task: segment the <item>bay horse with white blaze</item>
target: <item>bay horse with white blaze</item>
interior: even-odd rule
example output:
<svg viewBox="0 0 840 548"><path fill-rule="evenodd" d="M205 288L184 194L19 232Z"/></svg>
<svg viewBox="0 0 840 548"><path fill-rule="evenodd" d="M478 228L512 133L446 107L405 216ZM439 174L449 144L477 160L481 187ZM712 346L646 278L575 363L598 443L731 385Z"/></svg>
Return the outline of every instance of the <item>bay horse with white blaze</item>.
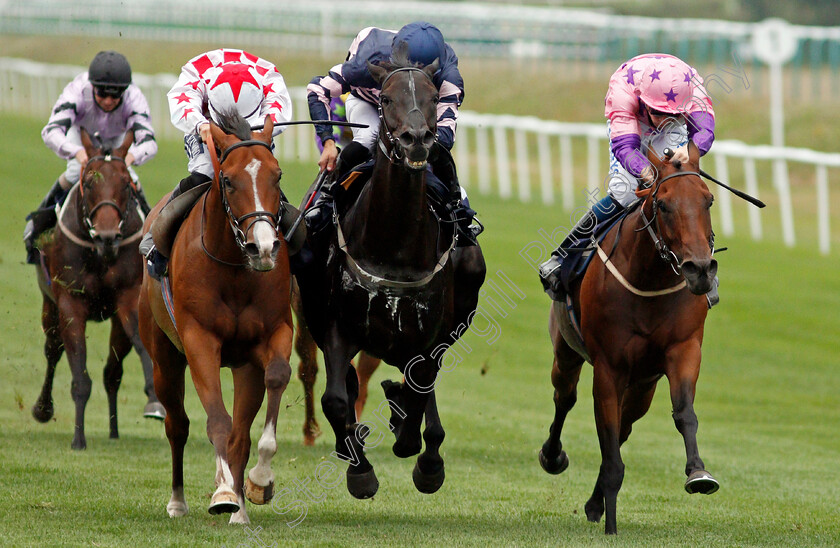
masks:
<svg viewBox="0 0 840 548"><path fill-rule="evenodd" d="M596 423L602 460L594 491L585 506L586 518L597 523L606 511L605 533L616 534L616 502L625 472L619 448L629 437L633 423L647 413L659 378L668 377L675 425L684 439L687 460L685 489L690 493L715 493L720 485L706 470L698 452L696 436L698 422L693 406L701 359L701 346L708 307L705 295L712 287L717 268L710 214L713 197L699 174L699 152L691 144L689 165L677 166L649 155L660 176L652 187L642 192L645 200L607 234L584 276L573 287L571 299L580 327L583 342L594 371L593 391ZM578 382L584 358L564 321L566 303L552 303L549 328L554 348L553 378L555 413L549 436L539 454L540 465L551 474L560 474L570 463L559 438L567 414L576 402Z"/></svg>
<svg viewBox="0 0 840 548"><path fill-rule="evenodd" d="M312 275L298 275L306 321L325 358L326 388L322 401L323 410L335 434L337 454L348 457L347 490L357 498L371 498L378 489L377 477L363 450L364 439L372 432L356 420L355 405L360 381L349 360L361 350L401 369L407 382L387 388L396 440L392 450L401 459L421 453L421 424L425 416L425 451L419 456L413 474L415 486L423 493L437 492L444 480L444 464L439 452L445 434L438 415L434 391L439 355L467 330L486 272L480 246L456 247L453 225L441 222L426 196L426 167L435 138L438 91L432 80L439 62L418 69L403 59L395 64L367 65L372 75L381 85L379 135L372 177L352 203L337 203L335 231L325 231L323 241L310 241L316 257Z"/></svg>
<svg viewBox="0 0 840 548"><path fill-rule="evenodd" d="M165 424L172 455L172 495L166 509L171 517L184 515L188 512L183 483L183 454L189 431L189 420L184 410L185 370L187 363L198 395L207 415L207 434L216 452L216 488L209 505L210 514L231 513L230 523L249 523L242 491L254 504L265 504L272 498L274 477L269 463L276 452L276 425L281 397L289 381L292 326L289 298L290 284L287 249L279 228L281 203L280 168L271 151L273 121L267 116L263 130L255 133L236 112L220 115L220 126L211 123L212 141L207 144L215 165L215 181L186 217L174 241L169 264L169 277L161 279L171 287L171 317L161 292L161 283L145 274L140 302L141 334L154 362L154 387L167 412ZM259 461L244 479L251 443L249 430L267 392L266 424L258 444ZM224 406L220 378L221 367L231 367L234 385L233 420ZM151 212L146 231L165 203L165 197Z"/></svg>
<svg viewBox="0 0 840 548"><path fill-rule="evenodd" d="M71 448L86 449L84 416L92 385L87 367L86 326L88 321L112 320L108 357L103 375L109 406L110 438L118 438L117 413L117 394L123 374L123 360L133 346L139 355L146 380L145 389L148 399L144 413L148 417L163 418L163 408L157 400L152 383L152 363L139 338L137 305L144 263L135 250L144 223L135 188L124 159L135 137L130 130L118 150L108 151L94 145L88 133L82 128L81 140L89 159L83 168L79 183L72 188L58 216L58 222L51 241L44 243L41 252L41 265L36 268L39 286L43 297L42 326L46 336L44 351L47 361L47 370L41 393L31 412L38 422L48 422L54 414L52 387L56 365L65 350L72 374L71 394L75 404L75 431Z"/></svg>

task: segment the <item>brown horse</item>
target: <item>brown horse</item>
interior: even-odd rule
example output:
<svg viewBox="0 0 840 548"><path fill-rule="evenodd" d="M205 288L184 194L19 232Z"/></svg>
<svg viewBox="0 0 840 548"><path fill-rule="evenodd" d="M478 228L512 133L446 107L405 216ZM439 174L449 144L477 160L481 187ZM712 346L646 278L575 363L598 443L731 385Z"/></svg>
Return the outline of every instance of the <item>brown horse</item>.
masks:
<svg viewBox="0 0 840 548"><path fill-rule="evenodd" d="M134 186L125 161L126 154L133 141L133 133L129 131L120 147L113 151L103 150L93 144L87 132L81 129L82 142L89 159L82 172L79 184L72 188L58 217L58 226L51 241L42 245L42 264L36 269L43 299L42 324L46 337L44 350L47 361L47 370L41 393L31 412L38 422L48 422L54 414L52 387L56 364L65 350L73 377L71 392L76 407L75 430L71 448L85 450L84 412L93 386L86 366L86 322L111 320L110 349L104 373L104 382L109 404L110 438L118 438L117 413L117 394L123 374L123 360L133 346L140 357L146 380L146 416L162 418L163 411L152 386L152 363L139 338L137 306L143 267L135 248L144 222Z"/></svg>
<svg viewBox="0 0 840 548"><path fill-rule="evenodd" d="M298 377L303 384L305 405L305 419L303 428L304 440L304 445L312 446L321 432L314 414L314 387L318 370L317 356L318 352L317 346L307 325L303 312L299 289L293 279L292 300L292 307L297 321L294 339L294 349L300 360L298 368ZM358 356L358 363L355 367L358 376L359 390L355 405L356 417L360 420L368 395L368 388L369 380L382 361L361 351Z"/></svg>
<svg viewBox="0 0 840 548"><path fill-rule="evenodd" d="M697 448L696 434L698 423L693 407L696 382L699 374L704 324L708 309L705 294L710 290L717 270L710 215L713 196L698 174L699 152L691 145L689 165L676 166L651 156L660 176L640 205L609 233L599 248L613 251L610 257L600 251L573 292L572 301L580 326L583 343L593 365L595 417L602 458L600 470L592 496L584 506L588 520L598 522L606 510L605 533L616 534L616 500L625 473L619 447L629 437L633 423L648 411L658 379L665 375L669 382L675 425L684 438L687 460L685 489L690 493L714 493L720 485L705 469ZM560 441L563 422L576 400L576 389L584 357L572 348L578 346L570 335L568 342L561 333L569 334L564 318L565 303L553 302L549 328L554 348L552 382L554 387L555 417L539 456L542 467L549 473L560 474L570 463Z"/></svg>
<svg viewBox="0 0 840 548"><path fill-rule="evenodd" d="M254 504L266 504L273 495L273 474L269 464L276 451L276 425L281 397L290 379L292 325L287 247L278 228L281 193L279 186L281 171L271 151L273 122L267 116L263 131L253 133L245 120L235 113L221 116L220 127L211 123L212 142L207 144L215 161L216 148L222 153L216 166L214 182L183 222L172 247L168 281L171 287L172 317L166 309L160 283L145 275L140 301L141 335L154 361L154 383L158 396L168 412L165 424L172 454L172 495L166 509L171 517L185 515L188 510L183 487L183 455L190 423L184 409L185 367L188 362L192 379L207 416L207 434L216 452L216 488L209 507L210 514L233 513L230 523L248 523L243 494ZM268 392L265 427L258 444L259 462L243 480L251 445L250 427ZM220 368L231 366L234 386L233 421L227 411L222 398ZM162 207L163 199L151 212L146 231Z"/></svg>
<svg viewBox="0 0 840 548"><path fill-rule="evenodd" d="M479 246L454 248L454 229L440 220L429 204L426 192L426 168L435 133L438 91L432 80L439 63L422 68L400 65L367 66L380 85L380 130L372 176L353 203L337 204L338 220L334 231L325 231L324 241L310 241L316 257L312 275L297 275L307 323L325 358L326 388L321 404L335 434L336 452L348 461L347 488L357 498L370 498L378 490L378 480L363 450L364 440L372 434L370 426L358 422L355 411L359 380L350 359L361 350L399 368L406 378L405 384L389 387L387 395L392 406L392 423L397 439L392 451L401 459L419 454L424 440L427 448L418 458L413 475L415 486L423 493L437 492L444 480L444 463L439 451L445 435L435 404L434 386L443 350L456 341L470 324L486 269ZM421 439L421 424L425 416L425 430ZM381 440L381 434L370 438Z"/></svg>

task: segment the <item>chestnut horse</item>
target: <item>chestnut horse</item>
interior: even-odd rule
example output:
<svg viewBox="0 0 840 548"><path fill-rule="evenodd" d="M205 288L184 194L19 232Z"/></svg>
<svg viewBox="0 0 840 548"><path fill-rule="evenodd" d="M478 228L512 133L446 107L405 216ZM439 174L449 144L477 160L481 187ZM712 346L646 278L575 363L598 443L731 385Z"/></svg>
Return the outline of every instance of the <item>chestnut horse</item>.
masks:
<svg viewBox="0 0 840 548"><path fill-rule="evenodd" d="M198 395L207 415L207 434L216 452L216 488L209 505L210 514L231 513L230 523L249 523L242 491L254 504L266 504L273 495L273 473L269 464L276 451L276 425L281 397L290 379L292 325L287 247L278 228L281 193L279 186L281 171L271 151L273 123L269 116L262 131L253 133L245 120L236 113L221 115L220 126L211 123L212 142L207 144L216 167L214 182L183 222L173 244L167 280L171 288L172 316L167 312L159 283L146 274L140 301L141 335L154 361L154 383L158 396L168 412L165 423L172 454L172 495L166 509L171 517L185 515L188 510L183 487L183 455L190 424L184 408L185 370L187 363ZM258 444L259 461L244 480L251 442L250 428L267 392L266 424ZM226 410L221 390L220 369L231 366L234 386L233 421ZM166 200L162 200L153 210L145 227L147 231ZM216 148L222 156L216 161Z"/></svg>
<svg viewBox="0 0 840 548"><path fill-rule="evenodd" d="M594 491L585 506L586 518L597 523L606 511L605 533L616 534L616 500L625 474L619 448L629 437L633 423L648 411L658 379L665 375L669 382L675 426L684 438L687 460L685 489L690 493L712 494L720 484L706 471L698 451L696 436L698 422L693 407L696 383L699 374L704 324L708 309L705 294L711 289L717 268L710 214L713 197L699 175L699 152L691 144L689 165L678 166L651 156L660 176L640 205L608 233L591 265L572 291L572 301L586 350L594 369L593 391L596 423L602 460ZM552 303L549 328L554 348L553 378L555 413L549 436L538 456L543 469L552 474L560 474L570 463L559 439L566 415L576 402L576 389L584 359L561 334L564 303Z"/></svg>
<svg viewBox="0 0 840 548"><path fill-rule="evenodd" d="M65 350L72 374L71 394L76 407L75 430L71 448L86 449L84 416L92 385L87 366L85 325L90 321L111 320L108 360L104 370L104 382L109 404L110 438L118 438L117 413L117 394L123 374L123 360L133 346L139 355L144 371L148 401L144 413L148 417L163 418L163 409L156 397L152 383L152 363L139 338L137 305L143 269L142 261L136 251L144 216L138 205L136 190L124 159L133 141L133 132L128 132L120 147L114 151L104 150L93 144L87 132L81 129L82 142L89 159L83 169L79 183L72 188L58 216L58 226L51 241L42 246L42 264L36 269L43 299L42 326L46 336L44 351L47 361L47 370L41 393L31 412L38 422L49 422L54 412L52 389L55 367Z"/></svg>
<svg viewBox="0 0 840 548"><path fill-rule="evenodd" d="M300 360L298 368L298 377L302 382L304 391L305 419L303 428L304 440L304 445L312 446L321 432L314 413L314 390L318 369L317 355L318 349L306 322L303 312L299 289L293 278L292 301L292 307L297 321L294 339L294 349ZM360 420L368 395L368 388L369 380L382 361L361 351L358 356L358 363L355 367L358 377L359 390L355 405L356 418Z"/></svg>
<svg viewBox="0 0 840 548"><path fill-rule="evenodd" d="M387 389L397 440L392 449L401 459L419 454L425 439L426 449L418 458L413 475L415 486L423 493L437 492L444 480L444 464L439 452L445 434L436 408L434 386L439 367L438 358L469 326L486 270L479 246L455 248L453 225L442 222L431 208L426 193L426 168L435 133L438 91L432 79L439 62L418 69L403 62L397 65L367 66L380 85L380 128L372 177L352 204L337 204L335 229L310 242L316 257L312 275L297 275L307 324L325 357L326 389L321 401L324 412L335 434L337 454L348 457L347 490L357 498L371 498L378 490L378 480L363 450L364 439L371 434L369 426L358 423L355 410L359 382L350 360L361 349L401 369L407 382ZM421 424L425 416L425 431L421 440Z"/></svg>

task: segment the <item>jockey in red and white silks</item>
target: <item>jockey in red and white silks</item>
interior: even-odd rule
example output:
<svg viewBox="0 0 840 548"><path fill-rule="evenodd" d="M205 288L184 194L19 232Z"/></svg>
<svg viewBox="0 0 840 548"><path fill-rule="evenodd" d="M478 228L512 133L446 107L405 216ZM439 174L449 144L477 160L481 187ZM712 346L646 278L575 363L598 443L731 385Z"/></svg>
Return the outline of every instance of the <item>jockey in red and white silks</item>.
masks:
<svg viewBox="0 0 840 548"><path fill-rule="evenodd" d="M710 149L714 140L715 121L712 100L703 86L703 81L696 70L675 56L657 53L638 55L620 66L611 77L605 100L605 115L608 119L608 131L610 142L610 170L609 193L624 207L636 200L637 177L650 181L655 176L646 156L646 150L651 147L661 156L664 148L675 149L674 160L683 162L688 160L687 143L693 141L703 156Z"/></svg>
<svg viewBox="0 0 840 548"><path fill-rule="evenodd" d="M234 108L253 126L261 125L266 115L270 115L275 123L290 121L292 116L292 102L282 76L271 62L239 49L222 48L204 53L193 58L183 66L177 82L167 94L172 124L185 133L185 147L189 160L188 168L191 173L198 172L211 178L213 171L209 155L202 143L202 127L209 133L209 122L218 112ZM286 126L274 126L275 137L284 130Z"/></svg>

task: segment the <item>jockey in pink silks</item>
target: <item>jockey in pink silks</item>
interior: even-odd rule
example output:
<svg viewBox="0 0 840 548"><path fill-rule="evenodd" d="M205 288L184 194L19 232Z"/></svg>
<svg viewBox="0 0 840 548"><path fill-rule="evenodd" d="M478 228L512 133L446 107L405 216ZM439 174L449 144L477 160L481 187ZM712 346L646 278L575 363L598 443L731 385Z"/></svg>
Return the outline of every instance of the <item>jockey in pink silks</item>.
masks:
<svg viewBox="0 0 840 548"><path fill-rule="evenodd" d="M564 249L586 245L596 226L616 217L638 198L635 193L640 180L646 184L654 183L657 173L647 158L646 150L651 149L662 158L665 148L673 149L672 163L688 162L688 142L693 141L702 156L708 152L714 140L715 121L712 100L704 88L702 79L696 70L675 56L658 53L638 55L622 64L610 79L605 101L605 113L610 144L610 169L607 195L593 206L592 210L582 217L550 259L540 265L540 274L547 291L559 283L559 268L566 253Z"/></svg>

